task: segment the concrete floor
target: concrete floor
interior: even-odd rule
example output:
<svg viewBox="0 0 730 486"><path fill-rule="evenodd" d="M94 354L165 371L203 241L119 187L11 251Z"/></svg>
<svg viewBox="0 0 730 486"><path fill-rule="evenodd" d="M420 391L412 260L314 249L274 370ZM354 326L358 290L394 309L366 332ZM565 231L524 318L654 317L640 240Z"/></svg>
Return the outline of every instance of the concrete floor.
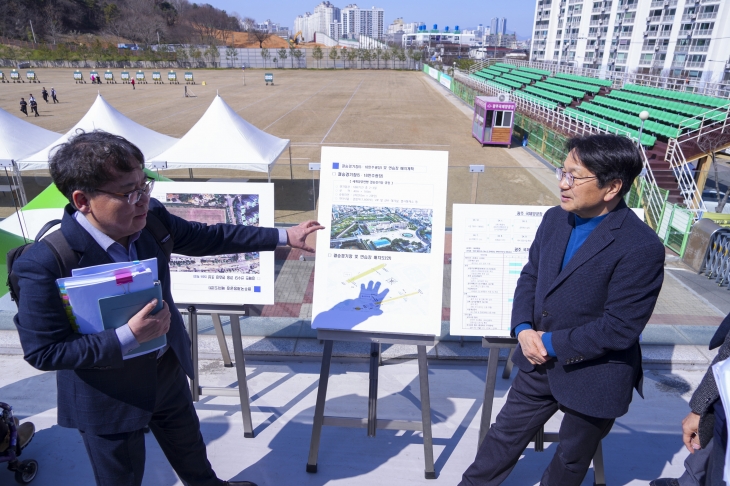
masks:
<svg viewBox="0 0 730 486"><path fill-rule="evenodd" d="M284 361L248 361L248 376L256 438L244 440L240 409L234 398L206 397L196 404L211 463L220 477L253 480L261 486L305 485L456 484L475 456L486 363L431 363L429 371L437 480L424 480L423 448L420 433L378 430L376 438L367 438L365 430L324 427L316 475L305 473L319 373L318 360ZM687 401L703 375L702 370L646 370L645 399L636 396L628 414L619 419L604 443L607 485L640 485L661 476L679 476L686 453L681 443L680 422L687 412ZM56 426L55 373L35 371L18 356L0 356L0 399L11 404L22 421L32 420L39 432L21 457L38 459L41 468L33 485L73 486L93 484L93 476L78 432ZM380 369L378 417L410 420L420 418L417 366L414 361L389 361ZM368 381L366 361L333 362L326 411L330 415L366 417ZM528 449L505 485L536 485L556 448L553 443L541 454ZM151 435L147 439L146 486L181 485ZM236 384L234 370L222 367L220 361L201 361L201 384L209 386L231 386ZM510 381L498 379L493 419L503 404ZM11 474L0 469L0 484L11 484ZM546 431L558 430L559 415L549 421ZM592 470L583 484L592 485Z"/></svg>

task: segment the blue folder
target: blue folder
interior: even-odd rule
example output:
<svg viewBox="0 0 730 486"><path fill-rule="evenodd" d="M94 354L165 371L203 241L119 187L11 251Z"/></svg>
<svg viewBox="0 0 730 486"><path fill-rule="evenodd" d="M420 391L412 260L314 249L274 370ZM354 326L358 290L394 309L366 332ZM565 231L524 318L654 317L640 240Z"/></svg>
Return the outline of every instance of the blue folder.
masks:
<svg viewBox="0 0 730 486"><path fill-rule="evenodd" d="M101 298L98 301L100 312L105 329L115 329L128 323L130 319L146 306L149 302L156 298L157 305L151 314L155 314L163 308L162 287L157 281L152 288L116 296ZM125 355L124 359L132 358L158 350L167 344L166 334L142 344Z"/></svg>

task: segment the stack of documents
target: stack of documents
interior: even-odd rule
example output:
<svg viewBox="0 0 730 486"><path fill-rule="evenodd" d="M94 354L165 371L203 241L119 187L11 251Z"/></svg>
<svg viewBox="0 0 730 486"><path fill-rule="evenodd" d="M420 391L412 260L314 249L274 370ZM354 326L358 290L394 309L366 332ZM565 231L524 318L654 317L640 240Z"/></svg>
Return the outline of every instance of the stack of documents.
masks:
<svg viewBox="0 0 730 486"><path fill-rule="evenodd" d="M142 261L115 263L72 270L72 277L58 279L57 283L69 320L76 331L83 334L92 334L101 332L107 329L115 329L124 325L147 304L157 298L157 305L152 314L157 312L163 308L162 290L158 278L157 260L153 258ZM164 335L145 343L125 355L124 360L160 349L166 345L166 336Z"/></svg>

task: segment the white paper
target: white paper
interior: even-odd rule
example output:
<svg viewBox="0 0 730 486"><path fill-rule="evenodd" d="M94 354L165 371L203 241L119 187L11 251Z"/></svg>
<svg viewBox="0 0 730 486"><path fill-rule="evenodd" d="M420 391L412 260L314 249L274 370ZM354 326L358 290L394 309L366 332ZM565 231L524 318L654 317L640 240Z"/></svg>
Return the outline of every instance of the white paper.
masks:
<svg viewBox="0 0 730 486"><path fill-rule="evenodd" d="M153 286L157 278L157 274L141 262L130 269L132 281L128 283L118 284L115 275L111 272L81 276L74 276L57 280L58 285L70 305L79 334L93 334L102 332L104 328L98 304L100 298L115 296L147 289Z"/></svg>
<svg viewBox="0 0 730 486"><path fill-rule="evenodd" d="M451 336L477 336L510 337L512 307L516 285L524 265L528 262L529 250L544 214L551 206L505 205L476 205L453 204L450 332ZM636 215L643 220L644 210L633 209Z"/></svg>
<svg viewBox="0 0 730 486"><path fill-rule="evenodd" d="M141 263L147 268L150 268L156 280L157 280L158 273L157 258L151 258L146 260L131 262L117 262L108 264L72 269L72 276L76 277L79 276L96 275L111 271L127 268L132 268Z"/></svg>
<svg viewBox="0 0 730 486"><path fill-rule="evenodd" d="M274 305L274 251L204 257L188 257L172 253L170 266L172 294L176 303L235 305L254 304ZM274 185L269 183L169 182L156 182L152 196L160 201L173 214L189 221L195 221L209 224L228 223L264 227L274 227Z"/></svg>
<svg viewBox="0 0 730 486"><path fill-rule="evenodd" d="M318 328L428 335L439 335L441 331L444 235L448 165L448 152L323 147L322 151L320 179L319 221L326 229L317 233L312 328Z"/></svg>

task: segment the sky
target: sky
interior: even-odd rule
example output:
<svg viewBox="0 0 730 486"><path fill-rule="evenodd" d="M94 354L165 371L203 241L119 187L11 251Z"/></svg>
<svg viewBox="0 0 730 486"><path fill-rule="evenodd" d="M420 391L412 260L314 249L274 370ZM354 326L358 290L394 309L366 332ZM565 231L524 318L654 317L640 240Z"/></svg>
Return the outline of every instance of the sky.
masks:
<svg viewBox="0 0 730 486"><path fill-rule="evenodd" d="M520 40L531 36L536 0L453 0L449 1L419 0L374 0L366 2L351 0L330 0L335 6L342 8L351 3L355 3L362 8L370 8L374 6L384 9L386 28L395 18L402 17L405 22L425 22L430 29L433 24L438 24L439 29L449 26L452 31L456 25L465 28L475 27L480 23L488 26L492 17L507 17L507 29L509 33L516 32ZM292 28L295 17L308 11L313 13L314 7L323 0L273 0L256 2L237 0L197 0L201 3L207 3L231 13L235 12L262 22L269 19L273 22Z"/></svg>

